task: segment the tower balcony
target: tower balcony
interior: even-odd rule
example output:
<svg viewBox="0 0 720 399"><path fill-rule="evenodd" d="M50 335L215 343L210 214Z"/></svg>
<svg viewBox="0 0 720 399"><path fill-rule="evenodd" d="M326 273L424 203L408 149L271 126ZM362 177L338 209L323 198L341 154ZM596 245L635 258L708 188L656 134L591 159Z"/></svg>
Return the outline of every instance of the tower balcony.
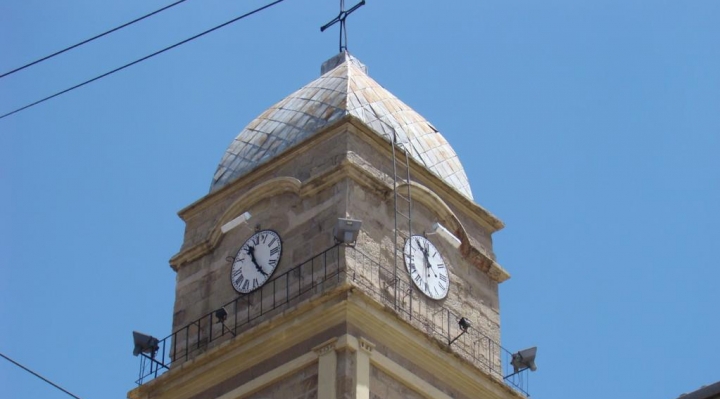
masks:
<svg viewBox="0 0 720 399"><path fill-rule="evenodd" d="M405 273L394 273L392 259L367 255L361 248L335 245L279 275L254 292L242 295L179 329L158 342L152 353L141 356L140 373L136 383L141 386L150 383L157 378L162 379L164 374L201 360L228 345L258 331L271 329L273 325L293 323L298 314L326 303L352 302L361 305L363 312L385 314L405 326L406 331L412 331L424 336L428 343L467 364L498 383L503 384L522 396L528 396L526 371L514 375L511 364L512 354L484 331L478 318L460 315L440 302L428 301L415 290ZM464 317L471 326L458 323Z"/></svg>

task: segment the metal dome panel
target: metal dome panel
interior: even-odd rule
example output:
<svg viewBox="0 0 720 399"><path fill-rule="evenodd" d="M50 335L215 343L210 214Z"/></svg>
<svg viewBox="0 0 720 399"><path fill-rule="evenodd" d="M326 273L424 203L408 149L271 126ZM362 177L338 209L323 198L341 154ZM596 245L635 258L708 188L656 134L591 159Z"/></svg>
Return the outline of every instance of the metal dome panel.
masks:
<svg viewBox="0 0 720 399"><path fill-rule="evenodd" d="M347 53L341 53L326 62L323 66L323 75L271 107L250 123L232 142L223 157L213 178L211 193L273 158L285 150L299 143L321 129L348 114L355 116L388 140L395 134L398 142L403 144L413 158L468 198L473 198L466 174L454 150L434 126L368 76L364 65Z"/></svg>

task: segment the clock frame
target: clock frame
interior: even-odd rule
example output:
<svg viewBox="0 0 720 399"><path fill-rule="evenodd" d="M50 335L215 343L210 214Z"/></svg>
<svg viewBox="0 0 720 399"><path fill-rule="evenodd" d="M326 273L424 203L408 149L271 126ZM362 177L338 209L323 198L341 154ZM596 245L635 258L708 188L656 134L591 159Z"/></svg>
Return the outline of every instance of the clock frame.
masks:
<svg viewBox="0 0 720 399"><path fill-rule="evenodd" d="M279 234L273 230L260 230L247 239L237 252L233 260L230 274L231 284L236 291L241 294L248 294L260 288L270 279L280 262L282 254L282 240Z"/></svg>
<svg viewBox="0 0 720 399"><path fill-rule="evenodd" d="M449 276L446 264L442 256L438 250L426 237L419 235L414 235L406 240L403 251L405 263L406 267L411 279L415 285L423 294L432 299L437 300L443 299L448 295L450 286Z"/></svg>

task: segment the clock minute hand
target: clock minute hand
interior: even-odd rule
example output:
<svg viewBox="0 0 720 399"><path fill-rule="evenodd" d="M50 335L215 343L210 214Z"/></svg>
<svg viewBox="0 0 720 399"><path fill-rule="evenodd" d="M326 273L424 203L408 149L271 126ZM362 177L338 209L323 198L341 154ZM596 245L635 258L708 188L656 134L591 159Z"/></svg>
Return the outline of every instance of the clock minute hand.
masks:
<svg viewBox="0 0 720 399"><path fill-rule="evenodd" d="M419 240L415 240L418 247L423 255L424 261L424 266L426 277L427 275L426 280L429 276L430 272L428 265L429 267L429 261L428 256L425 251Z"/></svg>
<svg viewBox="0 0 720 399"><path fill-rule="evenodd" d="M432 271L435 278L439 277L437 275L437 274L433 268L433 266L429 259L429 248L425 248L422 250L425 261L428 266L429 264L429 271Z"/></svg>
<svg viewBox="0 0 720 399"><path fill-rule="evenodd" d="M251 261L255 266L257 271L259 272L266 277L268 276L268 275L257 262L256 259L254 255L254 247L250 246L248 246L248 248L247 252L250 256L251 257Z"/></svg>

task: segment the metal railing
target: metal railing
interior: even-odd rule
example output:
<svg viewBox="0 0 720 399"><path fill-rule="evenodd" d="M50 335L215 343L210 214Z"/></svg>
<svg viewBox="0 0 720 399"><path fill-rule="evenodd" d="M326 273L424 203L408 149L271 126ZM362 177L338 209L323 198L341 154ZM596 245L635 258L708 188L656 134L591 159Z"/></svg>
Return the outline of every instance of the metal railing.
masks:
<svg viewBox="0 0 720 399"><path fill-rule="evenodd" d="M523 395L528 397L528 371L515 372L511 364L512 354L498 343L477 328L470 327L463 331L459 324L461 317L439 302L424 300L413 287L411 282L400 277L394 282L394 271L355 248L347 248L347 273L351 283L362 287L365 291L386 303L389 308L394 308L398 315L422 331L448 345L454 352L491 376L501 381ZM399 294L396 302L394 292Z"/></svg>
<svg viewBox="0 0 720 399"><path fill-rule="evenodd" d="M158 342L155 352L150 356L142 355L139 376L136 383L140 385L164 373L173 365L179 364L208 350L213 342L232 336L255 325L259 318L275 312L279 313L291 306L337 285L346 274L350 283L363 288L367 294L388 305L388 309L395 312L402 318L422 331L449 346L451 350L491 376L501 381L523 395L528 396L528 380L526 371L514 374L511 364L512 354L498 343L477 328L471 327L463 331L457 322L462 318L439 302L422 300L410 282L401 277L394 281L394 270L386 267L354 247L346 247L347 266L340 261L340 246L336 245L285 272L255 291L237 298L221 307L227 312L224 321L220 323L215 311L210 312ZM396 303L395 291L399 295Z"/></svg>
<svg viewBox="0 0 720 399"><path fill-rule="evenodd" d="M135 383L140 385L162 374L169 369L171 365L177 365L208 350L213 342L233 336L250 327L262 316L266 316L274 312L278 313L290 306L323 291L330 286L334 286L341 281L340 247L335 245L273 279L255 291L237 298L221 306L225 311L224 319L221 323L215 309L158 342L154 352L150 356L142 355L139 376Z"/></svg>

